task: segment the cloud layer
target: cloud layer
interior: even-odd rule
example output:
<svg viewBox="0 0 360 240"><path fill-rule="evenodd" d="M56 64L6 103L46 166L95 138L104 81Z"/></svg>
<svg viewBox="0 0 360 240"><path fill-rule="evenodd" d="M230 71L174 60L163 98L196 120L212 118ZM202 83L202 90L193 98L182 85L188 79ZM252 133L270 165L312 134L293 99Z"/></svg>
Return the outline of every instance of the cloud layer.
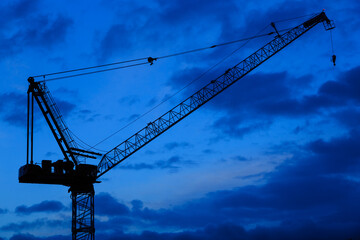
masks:
<svg viewBox="0 0 360 240"><path fill-rule="evenodd" d="M69 28L72 24L72 20L62 15L45 15L40 13L40 6L41 4L39 0L31 1L33 0L20 0L11 2L10 6L2 6L0 12L1 16L7 21L2 21L0 33L0 55L2 59L22 52L28 48L35 48L47 50L50 49L65 40Z"/></svg>
<svg viewBox="0 0 360 240"><path fill-rule="evenodd" d="M20 214L27 215L38 212L58 212L65 209L65 207L61 202L57 201L44 201L38 204L35 204L29 207L24 205L19 206L15 209L15 213Z"/></svg>

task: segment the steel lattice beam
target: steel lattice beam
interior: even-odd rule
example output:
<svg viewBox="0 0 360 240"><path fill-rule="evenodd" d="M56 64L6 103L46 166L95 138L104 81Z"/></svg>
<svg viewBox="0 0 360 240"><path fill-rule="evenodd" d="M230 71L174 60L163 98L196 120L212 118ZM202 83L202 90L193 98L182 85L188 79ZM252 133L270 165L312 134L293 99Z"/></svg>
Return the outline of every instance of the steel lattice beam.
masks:
<svg viewBox="0 0 360 240"><path fill-rule="evenodd" d="M45 82L34 82L34 78L29 78L30 85L28 91L31 95L36 101L48 124L66 160L71 160L76 166L78 163L78 157L74 155L71 149L74 148L78 148L76 142L73 140L61 114L50 92L46 87Z"/></svg>
<svg viewBox="0 0 360 240"><path fill-rule="evenodd" d="M72 240L95 240L94 213L94 192L93 185L86 185L84 186L76 186L70 188L72 201Z"/></svg>
<svg viewBox="0 0 360 240"><path fill-rule="evenodd" d="M114 148L105 154L98 165L98 178L105 173L163 133L184 118L230 86L253 70L288 45L319 23L324 22L325 29L330 29L332 23L323 12L302 24L277 37L242 61L232 68L229 69L223 74L214 80L185 100L163 115L154 121L149 123L148 125Z"/></svg>

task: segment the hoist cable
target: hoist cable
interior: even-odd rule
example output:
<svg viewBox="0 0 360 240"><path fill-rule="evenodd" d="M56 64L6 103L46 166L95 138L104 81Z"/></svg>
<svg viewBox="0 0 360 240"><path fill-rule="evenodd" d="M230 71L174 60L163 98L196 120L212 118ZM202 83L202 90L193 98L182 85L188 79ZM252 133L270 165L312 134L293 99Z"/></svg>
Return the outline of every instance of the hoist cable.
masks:
<svg viewBox="0 0 360 240"><path fill-rule="evenodd" d="M332 54L334 54L334 48L333 43L332 30L330 30L330 36L331 42Z"/></svg>

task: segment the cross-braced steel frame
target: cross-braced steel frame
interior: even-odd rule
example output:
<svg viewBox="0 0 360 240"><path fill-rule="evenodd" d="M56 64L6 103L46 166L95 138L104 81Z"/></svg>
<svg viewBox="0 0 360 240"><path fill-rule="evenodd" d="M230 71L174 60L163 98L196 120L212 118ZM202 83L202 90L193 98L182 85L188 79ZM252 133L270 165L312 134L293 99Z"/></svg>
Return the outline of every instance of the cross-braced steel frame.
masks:
<svg viewBox="0 0 360 240"><path fill-rule="evenodd" d="M84 187L70 187L72 202L72 240L95 240L94 213L94 190L93 185L89 185Z"/></svg>

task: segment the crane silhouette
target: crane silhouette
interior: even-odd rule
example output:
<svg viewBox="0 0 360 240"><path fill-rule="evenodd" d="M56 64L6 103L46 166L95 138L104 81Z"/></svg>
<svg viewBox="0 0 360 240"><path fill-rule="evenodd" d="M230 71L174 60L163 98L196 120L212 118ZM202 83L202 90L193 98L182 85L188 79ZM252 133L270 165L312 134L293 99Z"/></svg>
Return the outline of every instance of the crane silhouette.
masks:
<svg viewBox="0 0 360 240"><path fill-rule="evenodd" d="M27 135L27 157L26 164L19 169L19 183L28 183L50 184L68 186L71 193L72 205L72 240L95 240L94 213L94 184L99 183L98 179L106 173L176 124L259 66L319 23L323 23L326 30L335 28L333 21L329 20L325 13L321 12L308 20L280 35L272 22L277 33L276 37L268 43L215 79L211 80L208 84L158 118L153 121L121 143L103 155L96 152L83 149L79 147L72 137L53 98L44 81L35 81L34 77L28 78L29 85L28 92ZM48 160L42 160L41 165L34 164L33 153L34 99L43 115L65 159L54 161ZM88 158L95 159L99 157L102 158L97 166L85 163ZM156 58L148 58L148 61L151 65Z"/></svg>

